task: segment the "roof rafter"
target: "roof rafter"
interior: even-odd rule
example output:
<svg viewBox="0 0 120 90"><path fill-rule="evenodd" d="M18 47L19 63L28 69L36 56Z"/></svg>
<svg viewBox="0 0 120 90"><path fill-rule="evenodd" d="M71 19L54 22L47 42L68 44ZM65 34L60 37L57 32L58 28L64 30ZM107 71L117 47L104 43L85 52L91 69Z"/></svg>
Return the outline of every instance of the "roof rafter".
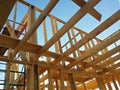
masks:
<svg viewBox="0 0 120 90"><path fill-rule="evenodd" d="M89 0L89 2L84 5L78 12L75 12L77 13L73 15L69 20L56 34L48 41L46 43L43 47L43 48L40 49L34 57L34 60L38 60L36 59L40 56L53 45L56 41L60 39L60 37L62 37L69 29L73 27L73 25L77 23L83 16L97 4L100 0Z"/></svg>
<svg viewBox="0 0 120 90"><path fill-rule="evenodd" d="M83 61L87 58L101 50L113 43L119 39L120 39L120 29L117 33L105 40L99 44L98 44L92 48L86 51L86 54L83 55L77 58L77 61L73 62L68 65L67 64L67 68L71 68L73 66L78 64ZM91 53L91 51L92 51L92 52Z"/></svg>
<svg viewBox="0 0 120 90"><path fill-rule="evenodd" d="M61 57L56 58L55 62L53 63L57 63L61 60L66 58L66 56L70 55L70 54L86 43L90 40L96 36L100 33L107 29L109 27L120 19L119 14L120 16L120 10L118 11L113 15L101 24L97 27L91 32L79 41L73 46L66 51L61 55Z"/></svg>

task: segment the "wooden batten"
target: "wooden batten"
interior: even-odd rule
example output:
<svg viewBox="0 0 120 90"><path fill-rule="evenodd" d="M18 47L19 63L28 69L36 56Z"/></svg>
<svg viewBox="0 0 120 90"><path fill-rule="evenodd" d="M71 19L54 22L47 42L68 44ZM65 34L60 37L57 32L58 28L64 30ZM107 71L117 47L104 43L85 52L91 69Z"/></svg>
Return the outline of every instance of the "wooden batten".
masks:
<svg viewBox="0 0 120 90"><path fill-rule="evenodd" d="M107 89L112 90L114 86L115 90L119 90L120 84L120 75L119 77L120 71L120 47L119 43L120 37L120 32L119 28L113 33L102 40L98 38L98 35L104 33L104 31L110 31L112 26L113 26L120 21L120 10L116 11L115 13L105 20L101 22L102 13L99 12L99 9L96 9L97 5L101 5L102 0L70 0L69 2L74 3L71 5L75 5L78 9L75 14L71 15L70 19L66 22L51 14L50 12L56 10L59 6L61 1L64 2L64 0L49 0L45 7L43 10L38 7L38 5L30 4L31 1L19 0L0 0L0 74L5 78L0 78L0 90L2 87L6 90L14 90L12 89L19 90L97 90L95 89L105 90ZM89 14L93 18L99 21L98 25L89 33L82 30L77 27L76 26ZM21 5L24 9L24 15L20 14ZM64 14L57 10L61 15ZM40 34L38 30L42 30ZM20 17L21 21L18 20ZM43 2L42 0L39 2Z"/></svg>

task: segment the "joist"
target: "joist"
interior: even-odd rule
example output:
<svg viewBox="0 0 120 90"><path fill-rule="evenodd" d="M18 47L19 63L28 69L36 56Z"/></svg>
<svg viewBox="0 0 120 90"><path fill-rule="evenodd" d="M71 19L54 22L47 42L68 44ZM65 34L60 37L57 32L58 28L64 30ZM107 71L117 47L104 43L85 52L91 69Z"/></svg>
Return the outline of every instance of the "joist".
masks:
<svg viewBox="0 0 120 90"><path fill-rule="evenodd" d="M91 66L94 67L92 66L97 65L95 64L101 61L102 61L107 58L120 51L120 46L119 46L115 48L110 51L109 51L106 53L97 57L96 59L95 57L95 60L91 62L86 64L84 67L86 68Z"/></svg>
<svg viewBox="0 0 120 90"><path fill-rule="evenodd" d="M118 30L118 33L117 33L113 36L109 38L97 45L85 52L87 53L82 56L77 58L78 60L73 63L69 64L67 67L69 68L75 65L76 64L78 64L87 58L96 53L102 49L103 49L108 46L112 43L113 43L118 40L120 39L120 33ZM92 50L92 54L91 52Z"/></svg>
<svg viewBox="0 0 120 90"><path fill-rule="evenodd" d="M120 55L118 55L116 56L111 58L107 60L103 63L102 63L99 65L93 65L92 67L96 68L97 69L102 69L106 67L120 59Z"/></svg>

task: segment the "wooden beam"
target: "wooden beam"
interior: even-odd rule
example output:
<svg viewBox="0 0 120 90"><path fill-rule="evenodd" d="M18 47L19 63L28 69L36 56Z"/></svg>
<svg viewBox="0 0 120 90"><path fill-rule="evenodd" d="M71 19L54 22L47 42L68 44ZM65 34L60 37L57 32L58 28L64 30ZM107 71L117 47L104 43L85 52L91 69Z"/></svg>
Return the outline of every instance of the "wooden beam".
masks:
<svg viewBox="0 0 120 90"><path fill-rule="evenodd" d="M12 25L14 31L15 29L15 25L17 12L18 3L16 2L14 9L14 13L13 24Z"/></svg>
<svg viewBox="0 0 120 90"><path fill-rule="evenodd" d="M53 90L52 77L51 70L52 69L48 68L48 78L49 82L48 86L48 90Z"/></svg>
<svg viewBox="0 0 120 90"><path fill-rule="evenodd" d="M55 81L56 86L56 90L59 90L59 86L58 83L59 83L57 79Z"/></svg>
<svg viewBox="0 0 120 90"><path fill-rule="evenodd" d="M55 19L52 17L50 17L51 24L52 28L52 34L54 35L55 34L57 30L56 23ZM56 53L60 53L61 50L58 49L61 49L57 47L59 46L58 43L59 41L55 43L55 51ZM61 45L60 42L59 44Z"/></svg>
<svg viewBox="0 0 120 90"><path fill-rule="evenodd" d="M103 49L113 43L119 39L120 39L120 30L118 30L118 32L114 35L105 40L99 44L98 44L92 48L86 51L86 54L83 55L77 58L77 61L74 62L69 64L68 66L67 64L67 68L71 68L73 66L78 64L86 59L92 55ZM91 51L92 51L92 52L91 53Z"/></svg>
<svg viewBox="0 0 120 90"><path fill-rule="evenodd" d="M59 70L60 78L60 88L61 90L65 90L64 79L64 78L62 70Z"/></svg>
<svg viewBox="0 0 120 90"><path fill-rule="evenodd" d="M2 30L3 26L5 23L10 13L10 12L12 9L14 5L17 0L11 0L13 1L9 0L0 0L0 14L1 12L0 17L0 32Z"/></svg>
<svg viewBox="0 0 120 90"><path fill-rule="evenodd" d="M113 49L109 51L104 54L97 57L97 59L96 57L94 61L88 63L83 67L86 68L93 66L91 67L93 67L98 63L103 60L107 58L120 51L120 46L116 47Z"/></svg>
<svg viewBox="0 0 120 90"><path fill-rule="evenodd" d="M119 67L120 66L120 62L116 64L115 64L108 68L104 68L104 73L107 72L109 72Z"/></svg>
<svg viewBox="0 0 120 90"><path fill-rule="evenodd" d="M15 47L19 42L20 41L6 36L2 35L1 40L0 40L1 42L2 40L1 45L5 46L4 45L6 46L7 44L7 48L10 47L8 48L12 47L10 48L15 48ZM25 46L28 46L22 49L26 50L26 48L28 48L28 51L31 49L27 47L29 47L29 44L33 50L35 50L35 46L37 50L39 47L38 46L36 47L36 45L32 44L29 43L30 44L26 43L28 44L25 44ZM0 36L1 36L1 35L0 34ZM4 44L4 42L5 42L5 43ZM33 47L34 47L34 48L33 49ZM33 51L32 50L32 52L33 52ZM34 53L35 53L36 52L34 52ZM54 55L53 54L53 56L54 56ZM55 56L56 56L56 55L55 54ZM26 63L27 63L27 62L26 61Z"/></svg>
<svg viewBox="0 0 120 90"><path fill-rule="evenodd" d="M12 38L8 36L2 35L0 35L0 46L3 47L15 49L15 48L20 42L20 40ZM36 53L39 48L42 48L42 46L34 44L28 42L24 42L24 47L20 50L33 53ZM60 57L60 54L57 54L53 52L47 51L42 55L49 57L55 58ZM68 57L65 59L69 62L72 62L76 60L76 59L69 57Z"/></svg>
<svg viewBox="0 0 120 90"><path fill-rule="evenodd" d="M73 73L68 73L69 83L70 81L71 90L77 90L76 87L76 86Z"/></svg>
<svg viewBox="0 0 120 90"><path fill-rule="evenodd" d="M21 49L24 44L24 42L28 40L31 36L31 35L35 34L34 33L42 22L53 8L56 4L58 1L59 0L51 0L43 11L35 22L31 27L28 32L22 40L17 46L12 54L12 58L14 58L19 50Z"/></svg>
<svg viewBox="0 0 120 90"><path fill-rule="evenodd" d="M95 77L102 77L96 73L88 72L85 71L81 73L82 72L74 69L72 69L72 70L64 68L59 66L55 66L47 65L46 62L41 61L37 62L28 62L16 60L10 61L12 63L22 64L29 65L36 64L34 65L39 65L40 68L51 68L56 70L56 69L64 71L64 73L74 73L76 75L81 76L88 77L88 76L92 78ZM1 61L8 62L9 62L9 59L5 57L0 57Z"/></svg>
<svg viewBox="0 0 120 90"><path fill-rule="evenodd" d="M120 16L120 10L118 11L113 15L101 24L97 27L91 32L79 41L72 47L70 48L61 55L61 57L56 58L56 61L55 59L54 63L58 63L60 60L65 59L66 59L66 56L70 55L70 54L79 48L93 38L102 32L110 26L116 22L120 19L119 14Z"/></svg>
<svg viewBox="0 0 120 90"><path fill-rule="evenodd" d="M28 14L29 12L28 17L28 22L27 20L28 28L28 33L31 27L35 22L36 21L36 17L35 8L33 6L29 6L29 9ZM37 32L35 30L34 34L32 34L29 40L29 42L36 44L37 44Z"/></svg>
<svg viewBox="0 0 120 90"><path fill-rule="evenodd" d="M61 23L66 24L66 22L60 19L59 18L54 16L50 14L48 14L49 17L53 17L55 20L56 21L57 21ZM25 1L21 0L18 1L27 6L30 6L31 4ZM84 31L79 29L79 28L73 26L72 28L76 30L84 33L85 34L89 34L85 32ZM41 13L43 11L41 9L33 5L32 6L36 7L35 8L35 10ZM97 39L101 41L101 40L95 37L95 39ZM55 22L55 24L56 24L56 23ZM18 30L18 29L17 28L17 30ZM57 31L58 31L58 30L57 29Z"/></svg>
<svg viewBox="0 0 120 90"><path fill-rule="evenodd" d="M118 56L113 57L102 63L98 66L99 65L95 65L95 68L103 69L104 68L107 66L108 66L116 61L120 59L120 55L116 55ZM93 65L92 67L94 67Z"/></svg>
<svg viewBox="0 0 120 90"><path fill-rule="evenodd" d="M39 66L38 65L34 65L34 90L39 90Z"/></svg>
<svg viewBox="0 0 120 90"><path fill-rule="evenodd" d="M102 78L96 78L97 83L100 90L106 90L106 88Z"/></svg>
<svg viewBox="0 0 120 90"><path fill-rule="evenodd" d="M60 37L62 37L69 29L73 27L73 25L77 23L88 11L92 9L92 7L93 7L101 0L89 0L89 2L84 5L83 8L82 8L77 12L75 12L77 13L73 15L69 20L56 34L47 42L46 43L43 48L39 49L39 50L35 56L34 55L34 60L38 60L36 59L40 56L53 45L56 41L60 39Z"/></svg>
<svg viewBox="0 0 120 90"><path fill-rule="evenodd" d="M10 40L7 40L13 44L17 44L18 42L14 42L12 40L14 40L14 39L10 38ZM27 61L26 63L30 64ZM4 43L1 44L4 45ZM35 47L35 46L32 46L32 47ZM6 39L4 39L6 41ZM27 46L29 46L29 44ZM6 44L9 45L9 44ZM33 44L33 45L35 45ZM2 38L3 39L3 38ZM16 40L16 39L15 39ZM26 45L25 45L26 46ZM11 46L10 47L11 47ZM13 46L14 47L14 46Z"/></svg>
<svg viewBox="0 0 120 90"><path fill-rule="evenodd" d="M44 43L46 43L48 39L47 36L46 24L45 19L42 23L43 27L44 37Z"/></svg>
<svg viewBox="0 0 120 90"><path fill-rule="evenodd" d="M101 16L103 16L93 8L89 11L88 12L88 13L98 20L100 21L101 20ZM72 1L82 8L85 4L86 2L83 0L72 0Z"/></svg>
<svg viewBox="0 0 120 90"><path fill-rule="evenodd" d="M35 73L34 69L34 65L31 65L30 68L30 90L35 90L34 87L34 71Z"/></svg>
<svg viewBox="0 0 120 90"><path fill-rule="evenodd" d="M14 49L20 41L21 40L15 39L14 39L10 37L4 35L0 35L0 46L3 47L10 48ZM43 46L32 44L33 43L24 42L24 47L20 50L33 53L36 53L38 49L42 47ZM57 53L46 51L48 52L46 52L42 55L49 57L55 58L60 56L60 54L55 54ZM76 60L75 59L70 57L66 57L68 58L66 59L68 62L72 62Z"/></svg>
<svg viewBox="0 0 120 90"><path fill-rule="evenodd" d="M13 28L10 24L10 23L7 19L6 24L6 25L10 34L11 37L16 38L17 38L17 37Z"/></svg>
<svg viewBox="0 0 120 90"><path fill-rule="evenodd" d="M5 81L6 79L5 86L5 90L9 90L10 86L9 87L10 75L10 62L8 62L6 68L7 71L5 75Z"/></svg>
<svg viewBox="0 0 120 90"><path fill-rule="evenodd" d="M118 87L115 79L112 80L112 81L116 90L119 90L119 87Z"/></svg>
<svg viewBox="0 0 120 90"><path fill-rule="evenodd" d="M110 82L107 82L108 89L111 90L112 90L112 88Z"/></svg>

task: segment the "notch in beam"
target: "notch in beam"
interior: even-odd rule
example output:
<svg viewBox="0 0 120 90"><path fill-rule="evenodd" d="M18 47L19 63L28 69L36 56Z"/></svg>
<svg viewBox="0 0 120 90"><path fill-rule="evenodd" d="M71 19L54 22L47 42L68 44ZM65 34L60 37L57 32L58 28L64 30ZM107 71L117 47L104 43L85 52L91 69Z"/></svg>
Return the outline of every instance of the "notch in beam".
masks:
<svg viewBox="0 0 120 90"><path fill-rule="evenodd" d="M91 9L88 13L98 20L99 22L101 20L101 16L103 16L97 11L93 8L94 9ZM86 2L83 0L72 0L74 3L81 7L83 7L84 6Z"/></svg>

